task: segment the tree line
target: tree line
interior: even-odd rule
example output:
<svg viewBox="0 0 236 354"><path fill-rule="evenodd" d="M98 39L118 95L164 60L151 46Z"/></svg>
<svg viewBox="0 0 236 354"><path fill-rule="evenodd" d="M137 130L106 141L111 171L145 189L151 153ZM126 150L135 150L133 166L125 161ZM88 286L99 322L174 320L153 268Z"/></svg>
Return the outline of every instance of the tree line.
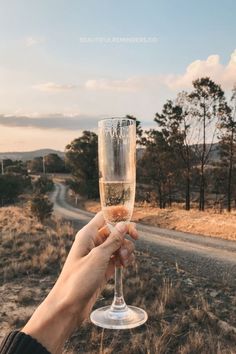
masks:
<svg viewBox="0 0 236 354"><path fill-rule="evenodd" d="M189 210L194 205L198 204L199 210L204 211L206 207L217 207L231 211L232 207L236 207L236 85L232 90L231 96L227 98L222 88L208 77L193 80L191 92L181 92L177 94L175 99L167 100L160 112L155 113L153 129L143 130L140 120L132 116L126 116L136 120L137 132L137 183L136 200L143 202L154 202L161 208L171 206L173 202L184 203L185 209ZM0 201L2 205L14 202L19 194L30 191L35 195L44 194L51 182L45 177L45 173L63 173L70 172L73 177L67 182L74 194L91 199L99 197L98 184L98 138L96 133L89 131L84 131L82 136L73 140L65 149L65 160L54 153L25 162L6 159L2 162L2 173L0 177ZM44 174L38 181L31 183L31 174Z"/></svg>
<svg viewBox="0 0 236 354"><path fill-rule="evenodd" d="M213 206L226 207L229 212L232 208L232 202L236 203L236 172L235 168L236 144L236 85L232 90L231 98L227 99L222 88L208 77L193 80L191 92L179 92L175 99L167 100L161 111L156 113L154 120L156 127L148 130L143 131L140 120L136 120L137 130L137 150L138 154L137 167L137 199L150 202L154 200L162 209L174 202L184 202L185 210L190 210L191 206L197 203L199 210L204 211L209 204ZM97 147L98 141L97 136L94 132L84 131L82 136L74 140L66 146L66 161L71 170L74 177L69 183L71 188L75 193L92 198L98 198L98 168ZM136 117L126 116L134 119Z"/></svg>

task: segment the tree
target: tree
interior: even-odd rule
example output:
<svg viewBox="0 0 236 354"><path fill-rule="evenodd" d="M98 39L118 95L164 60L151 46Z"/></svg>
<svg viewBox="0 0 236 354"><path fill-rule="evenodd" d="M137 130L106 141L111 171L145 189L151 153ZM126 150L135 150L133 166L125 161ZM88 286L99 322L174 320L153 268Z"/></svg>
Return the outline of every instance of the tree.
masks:
<svg viewBox="0 0 236 354"><path fill-rule="evenodd" d="M68 185L70 189L73 193L75 197L75 203L77 206L78 202L78 198L80 193L81 195L81 187L79 182L75 179L70 179L66 181L67 186Z"/></svg>
<svg viewBox="0 0 236 354"><path fill-rule="evenodd" d="M165 208L167 201L167 196L170 201L170 187L173 183L173 177L175 166L172 152L170 147L167 142L163 133L156 130L152 129L147 131L144 143L145 143L145 150L143 156L140 161L139 168L142 166L142 177L139 181L147 185L151 185L155 191L157 196L158 203L160 208Z"/></svg>
<svg viewBox="0 0 236 354"><path fill-rule="evenodd" d="M5 172L6 174L23 175L27 176L28 174L26 166L22 161L13 161L13 163L6 166L6 163L5 166Z"/></svg>
<svg viewBox="0 0 236 354"><path fill-rule="evenodd" d="M65 164L62 158L58 155L54 153L49 153L51 154L46 155L44 159L45 163L46 172L49 173L60 173L65 172Z"/></svg>
<svg viewBox="0 0 236 354"><path fill-rule="evenodd" d="M30 206L31 212L41 221L39 222L43 222L45 219L50 217L53 211L53 203L49 201L49 200L46 196L42 195L34 195L30 202Z"/></svg>
<svg viewBox="0 0 236 354"><path fill-rule="evenodd" d="M43 157L37 157L32 160L27 161L27 169L32 173L41 173L45 172L43 170Z"/></svg>
<svg viewBox="0 0 236 354"><path fill-rule="evenodd" d="M66 146L66 163L70 166L73 175L76 180L79 184L79 192L81 195L85 195L89 198L98 198L98 137L95 133L88 131L84 131L82 136L74 140Z"/></svg>
<svg viewBox="0 0 236 354"><path fill-rule="evenodd" d="M184 174L185 186L185 209L190 211L190 188L191 178L193 163L193 152L191 148L192 140L192 117L191 113L189 109L189 102L188 93L182 92L178 97L175 104L173 101L169 100L164 105L161 114L157 113L154 120L158 125L161 129L161 131L170 147L173 155L175 159L178 163L177 170L183 170Z"/></svg>
<svg viewBox="0 0 236 354"><path fill-rule="evenodd" d="M227 203L227 209L229 213L231 211L232 189L233 174L235 171L234 165L236 161L236 101L236 85L235 85L232 92L231 103L229 106L226 104L225 110L227 114L223 118L220 126L221 130L220 135L220 142L221 164L222 168L226 169L227 173L226 187Z"/></svg>
<svg viewBox="0 0 236 354"><path fill-rule="evenodd" d="M18 175L10 175L6 174L4 175L0 175L0 195L1 205L3 205L7 203L13 203L16 199L25 189L31 185L31 181L29 177L22 176Z"/></svg>
<svg viewBox="0 0 236 354"><path fill-rule="evenodd" d="M136 121L136 140L138 145L142 145L143 130L141 126L141 122L138 119L131 115L126 115L126 118L131 119Z"/></svg>
<svg viewBox="0 0 236 354"><path fill-rule="evenodd" d="M205 169L209 159L209 155L212 149L216 134L217 128L221 119L225 114L225 100L224 93L219 85L215 84L210 78L206 77L193 81L193 91L189 95L192 106L192 112L198 124L198 129L196 129L194 149L199 161L200 169L200 177L199 200L199 210L204 211L205 205Z"/></svg>
<svg viewBox="0 0 236 354"><path fill-rule="evenodd" d="M35 194L44 194L53 190L54 186L53 180L52 179L47 177L48 176L40 176L33 184L33 190Z"/></svg>

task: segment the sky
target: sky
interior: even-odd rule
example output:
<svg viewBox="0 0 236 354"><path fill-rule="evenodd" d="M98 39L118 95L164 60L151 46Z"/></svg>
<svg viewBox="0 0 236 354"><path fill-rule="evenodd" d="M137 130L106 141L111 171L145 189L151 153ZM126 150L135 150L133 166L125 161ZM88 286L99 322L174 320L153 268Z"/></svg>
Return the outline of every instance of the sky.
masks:
<svg viewBox="0 0 236 354"><path fill-rule="evenodd" d="M179 91L190 90L192 81L200 76L209 76L229 93L236 81L236 0L200 0L196 1L182 0L31 0L0 0L0 151L28 151L41 148L52 148L64 150L65 146L85 130L96 130L98 118L132 115L140 119L144 128L155 126L153 119L167 99L174 99Z"/></svg>

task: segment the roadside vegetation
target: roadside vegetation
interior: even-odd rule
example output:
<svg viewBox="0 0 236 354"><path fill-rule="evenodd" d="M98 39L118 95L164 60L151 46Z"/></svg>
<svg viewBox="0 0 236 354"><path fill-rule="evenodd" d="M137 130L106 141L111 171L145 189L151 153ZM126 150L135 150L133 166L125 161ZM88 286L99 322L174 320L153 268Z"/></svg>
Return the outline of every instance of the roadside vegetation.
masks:
<svg viewBox="0 0 236 354"><path fill-rule="evenodd" d="M187 354L191 353L202 354L235 354L236 340L236 305L235 288L228 285L226 281L213 282L206 278L194 276L189 272L180 268L177 264L169 263L164 259L154 253L152 254L141 245L136 254L135 264L125 272L124 279L125 297L127 302L145 308L149 316L147 324L139 328L126 331L119 331L103 330L87 322L74 334L65 347L64 353L89 353L93 354L124 353L134 354L153 353L167 354L171 353ZM5 207L0 209L0 314L1 320L0 327L1 337L10 329L22 327L36 307L45 296L53 285L62 267L74 238L75 232L71 225L54 219L43 225L31 214L29 209L23 209L19 207ZM110 282L101 295L96 305L110 304L113 294L113 283Z"/></svg>
<svg viewBox="0 0 236 354"><path fill-rule="evenodd" d="M137 126L137 178L136 201L155 204L161 209L168 208L177 203L187 210L197 207L201 212L211 208L222 213L225 209L229 212L236 208L236 85L232 90L231 98L227 100L221 87L207 77L194 80L191 92L179 92L174 100L167 100L161 112L157 112L154 118L154 128L143 131L140 121L136 120ZM71 170L73 177L69 184L76 200L81 196L90 199L98 199L98 188L97 134L89 131L84 131L82 136L69 143L66 148L66 164ZM126 117L136 119L132 116Z"/></svg>
<svg viewBox="0 0 236 354"><path fill-rule="evenodd" d="M201 78L193 82L192 91L179 93L175 99L167 101L160 112L156 113L154 120L155 128L143 131L140 121L136 120L137 128L137 179L135 220L158 226L236 240L235 220L236 195L236 86L232 91L231 99L227 100L221 87L208 78ZM67 182L70 189L71 199L76 205L94 211L100 210L98 184L97 134L85 130L82 135L67 145L64 159L55 154L35 158L29 161L14 161L7 159L1 160L0 191L0 328L1 337L10 329L21 328L53 285L63 265L75 235L73 225L61 221L52 216L53 207L48 198L54 187L54 173L70 173L71 178ZM111 331L98 328L87 322L72 337L66 346L64 353L108 354L113 353L146 354L234 354L236 346L236 287L227 283L227 273L217 282L210 279L192 275L190 270L182 269L175 263L171 263L143 245L138 247L135 265L125 273L125 295L127 302L145 308L149 315L149 320L144 326L128 331ZM111 281L102 293L96 306L110 303L113 295L113 285Z"/></svg>

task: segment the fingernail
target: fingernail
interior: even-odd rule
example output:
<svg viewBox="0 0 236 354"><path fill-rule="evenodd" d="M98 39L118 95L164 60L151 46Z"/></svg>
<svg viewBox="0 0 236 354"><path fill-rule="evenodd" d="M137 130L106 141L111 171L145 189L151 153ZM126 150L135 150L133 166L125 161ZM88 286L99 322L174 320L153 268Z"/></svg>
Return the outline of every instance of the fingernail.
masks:
<svg viewBox="0 0 236 354"><path fill-rule="evenodd" d="M119 222L116 226L116 227L118 230L118 231L122 233L126 232L127 228L126 223L124 222Z"/></svg>
<svg viewBox="0 0 236 354"><path fill-rule="evenodd" d="M121 257L123 258L127 258L128 256L128 250L126 249L121 249L120 252Z"/></svg>

